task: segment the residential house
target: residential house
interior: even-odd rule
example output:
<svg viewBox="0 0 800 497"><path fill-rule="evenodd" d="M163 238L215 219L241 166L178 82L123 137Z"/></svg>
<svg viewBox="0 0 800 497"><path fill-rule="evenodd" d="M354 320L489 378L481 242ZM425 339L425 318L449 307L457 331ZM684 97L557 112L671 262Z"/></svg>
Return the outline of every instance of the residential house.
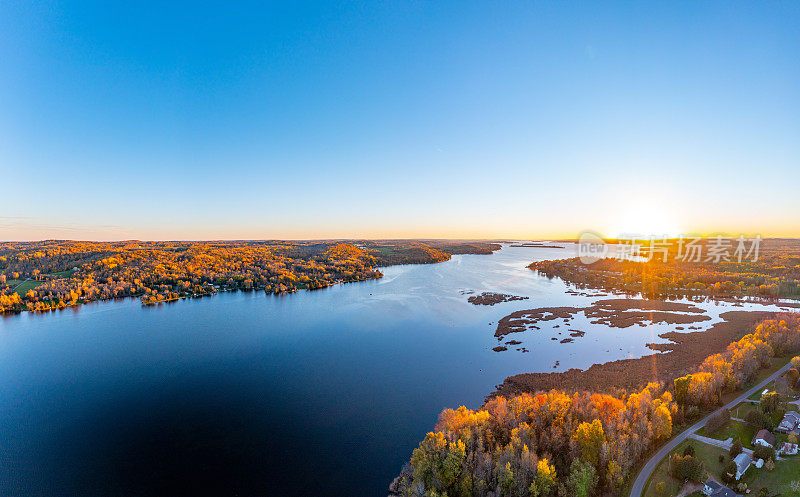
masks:
<svg viewBox="0 0 800 497"><path fill-rule="evenodd" d="M737 469L734 476L736 480L740 480L746 471L750 466L752 462L752 456L746 452L742 452L733 459Z"/></svg>
<svg viewBox="0 0 800 497"><path fill-rule="evenodd" d="M791 443L785 442L787 443L783 443L780 449L780 453L783 455L796 455L798 452L798 445L793 443Z"/></svg>
<svg viewBox="0 0 800 497"><path fill-rule="evenodd" d="M706 495L710 497L739 497L734 491L711 478L709 478L705 483L702 491Z"/></svg>
<svg viewBox="0 0 800 497"><path fill-rule="evenodd" d="M776 430L787 433L792 431L796 429L800 423L800 413L793 411L787 411L782 420Z"/></svg>
<svg viewBox="0 0 800 497"><path fill-rule="evenodd" d="M774 448L775 443L777 439L776 436L771 433L765 429L761 429L754 437L751 443L754 447L756 444L766 447Z"/></svg>

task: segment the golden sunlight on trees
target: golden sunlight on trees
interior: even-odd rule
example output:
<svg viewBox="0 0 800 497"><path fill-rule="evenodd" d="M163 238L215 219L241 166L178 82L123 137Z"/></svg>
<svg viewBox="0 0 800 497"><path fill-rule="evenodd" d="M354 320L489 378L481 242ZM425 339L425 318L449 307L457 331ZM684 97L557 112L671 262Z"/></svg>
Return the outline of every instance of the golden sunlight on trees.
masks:
<svg viewBox="0 0 800 497"><path fill-rule="evenodd" d="M454 251L484 253L499 249L498 245L486 243L447 245L437 242L360 242L356 244L337 242L114 242L115 243L51 241L20 243L14 242L0 243L0 303L0 312L26 311L56 309L95 300L139 296L143 304L207 295L226 290L262 290L268 293L292 292L301 289L320 289L337 283L359 281L381 277L377 266L400 263L433 263L449 259L451 254L435 247L445 246ZM15 289L20 278L36 280L18 300Z"/></svg>
<svg viewBox="0 0 800 497"><path fill-rule="evenodd" d="M548 277L558 277L580 288L599 288L634 294L641 293L644 297L651 298L709 296L717 298L734 297L747 297L768 300L780 298L800 298L800 241L770 239L762 241L758 261L720 261L686 262L676 259L674 253L665 263L660 256L644 262L608 258L586 265L577 258L534 262L528 267Z"/></svg>
<svg viewBox="0 0 800 497"><path fill-rule="evenodd" d="M396 480L395 489L402 495L447 495L451 497L494 494L544 497L560 495L589 495L598 489L611 490L617 488L637 460L671 429L670 411L675 407L670 394L657 384L650 384L640 391L627 395L614 396L584 392L569 394L559 391L534 394L527 393L508 398L500 396L492 398L478 411L463 407L443 410L434 432L429 433L414 453L409 466Z"/></svg>

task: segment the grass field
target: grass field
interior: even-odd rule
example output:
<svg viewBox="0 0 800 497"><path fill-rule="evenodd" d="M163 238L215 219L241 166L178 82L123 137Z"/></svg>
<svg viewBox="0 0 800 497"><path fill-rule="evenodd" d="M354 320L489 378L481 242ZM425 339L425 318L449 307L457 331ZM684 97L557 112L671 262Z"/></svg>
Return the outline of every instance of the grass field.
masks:
<svg viewBox="0 0 800 497"><path fill-rule="evenodd" d="M786 496L799 495L790 491L790 482L796 480L800 480L800 456L792 456L783 461L776 461L775 469L772 472L765 469L752 468L748 470L742 480L747 484L752 493L763 487L769 488L769 495L776 495L780 494Z"/></svg>
<svg viewBox="0 0 800 497"><path fill-rule="evenodd" d="M756 432L755 428L739 421L731 420L718 430L711 434L707 434L704 427L697 431L698 435L706 436L712 438L723 441L729 438L739 439L745 447L751 448L750 443Z"/></svg>
<svg viewBox="0 0 800 497"><path fill-rule="evenodd" d="M43 284L45 282L32 280L26 280L28 281L23 281L16 287L15 292L19 294L20 296L24 296L28 291L37 287Z"/></svg>
<svg viewBox="0 0 800 497"><path fill-rule="evenodd" d="M21 296L24 296L28 291L37 287L45 283L44 281L28 280L16 279L14 280L8 280L7 283L13 290ZM47 274L42 276L49 276L56 279L70 277L76 270L67 270L59 272Z"/></svg>
<svg viewBox="0 0 800 497"><path fill-rule="evenodd" d="M742 419L745 419L748 413L752 411L759 410L758 404L753 403L749 402L743 402L734 407L731 411L731 417Z"/></svg>
<svg viewBox="0 0 800 497"><path fill-rule="evenodd" d="M51 276L59 278L63 278L71 276L76 271L71 269L65 271L57 272L48 274L48 276Z"/></svg>
<svg viewBox="0 0 800 497"><path fill-rule="evenodd" d="M683 482L679 482L669 475L669 457L675 453L682 453L686 446L690 444L694 446L695 450L695 456L702 460L708 473L718 479L726 462L728 462L728 456L727 451L693 440L686 440L678 445L674 451L659 463L652 475L643 493L643 497L659 497L672 496L678 494ZM660 496L656 491L655 487L659 481L664 481L666 486L664 494ZM724 458L724 462L720 463L718 459L721 454Z"/></svg>

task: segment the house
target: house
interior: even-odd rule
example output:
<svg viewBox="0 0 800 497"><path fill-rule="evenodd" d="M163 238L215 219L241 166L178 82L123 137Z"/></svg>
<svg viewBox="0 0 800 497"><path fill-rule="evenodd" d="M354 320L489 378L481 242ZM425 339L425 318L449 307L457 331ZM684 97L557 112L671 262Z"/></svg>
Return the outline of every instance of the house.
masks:
<svg viewBox="0 0 800 497"><path fill-rule="evenodd" d="M784 455L796 455L798 452L798 445L793 443L790 443L786 442L788 443L783 443L780 449L780 453Z"/></svg>
<svg viewBox="0 0 800 497"><path fill-rule="evenodd" d="M800 413L793 411L788 411L784 416L782 421L776 429L782 432L790 432L797 428L800 423Z"/></svg>
<svg viewBox="0 0 800 497"><path fill-rule="evenodd" d="M702 491L706 495L710 497L739 497L734 491L709 477L705 483Z"/></svg>
<svg viewBox="0 0 800 497"><path fill-rule="evenodd" d="M765 429L761 429L755 436L752 441L751 444L755 446L757 444L762 446L767 447L773 448L777 439L776 436L771 433Z"/></svg>
<svg viewBox="0 0 800 497"><path fill-rule="evenodd" d="M737 470L735 477L736 480L739 480L750 466L752 462L752 456L746 452L742 452L734 458L734 462L736 466Z"/></svg>

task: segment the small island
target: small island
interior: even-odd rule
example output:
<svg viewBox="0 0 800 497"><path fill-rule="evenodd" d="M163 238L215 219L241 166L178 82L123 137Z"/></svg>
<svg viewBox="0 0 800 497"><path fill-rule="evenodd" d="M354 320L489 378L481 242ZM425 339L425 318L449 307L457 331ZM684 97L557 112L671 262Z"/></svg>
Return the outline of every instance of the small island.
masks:
<svg viewBox="0 0 800 497"><path fill-rule="evenodd" d="M499 303L506 302L523 300L527 300L529 297L516 296L508 294L504 294L491 292L485 292L479 295L472 296L467 299L469 303L476 305L485 305L492 306Z"/></svg>

